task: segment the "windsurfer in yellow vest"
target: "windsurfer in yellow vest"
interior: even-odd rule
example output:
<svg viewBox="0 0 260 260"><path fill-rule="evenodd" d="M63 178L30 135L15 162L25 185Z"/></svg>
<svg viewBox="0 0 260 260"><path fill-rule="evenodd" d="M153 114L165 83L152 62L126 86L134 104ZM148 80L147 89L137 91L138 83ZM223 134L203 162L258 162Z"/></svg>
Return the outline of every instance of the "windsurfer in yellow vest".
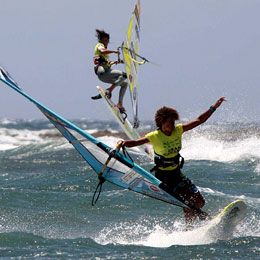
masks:
<svg viewBox="0 0 260 260"><path fill-rule="evenodd" d="M197 118L189 122L175 125L176 120L179 120L179 113L174 109L164 106L157 111L155 117L155 122L158 129L145 135L145 136L135 140L131 140L123 141L122 146L131 147L142 145L149 142L152 144L155 154L154 160L155 166L151 171L155 170L155 177L159 179L174 191L182 202L188 201L198 209L200 209L204 206L205 201L198 189L181 171L184 161L183 157L181 157L179 153L182 146L181 140L182 134L204 123L226 99L222 97L212 106ZM196 210L184 208L186 223L190 224L195 220L198 215Z"/></svg>
<svg viewBox="0 0 260 260"><path fill-rule="evenodd" d="M119 70L111 69L112 65L120 63L125 63L121 60L111 62L108 55L112 53L119 54L121 53L117 50L108 50L107 48L110 38L109 34L103 31L96 29L96 35L99 42L95 47L95 53L94 62L95 66L94 68L95 72L99 79L103 82L113 84L108 88L107 88L105 92L107 97L111 98L113 89L118 86L122 86L119 92L119 98L117 106L121 113L126 112L123 106L123 98L125 94L128 85L127 81L127 77L125 73ZM92 97L92 99L97 99L101 98L101 95L97 95Z"/></svg>

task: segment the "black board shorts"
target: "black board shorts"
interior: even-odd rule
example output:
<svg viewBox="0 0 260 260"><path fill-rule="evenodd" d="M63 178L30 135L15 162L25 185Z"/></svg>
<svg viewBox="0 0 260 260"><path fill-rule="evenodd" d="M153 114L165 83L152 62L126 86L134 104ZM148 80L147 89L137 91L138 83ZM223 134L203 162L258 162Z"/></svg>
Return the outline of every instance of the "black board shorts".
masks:
<svg viewBox="0 0 260 260"><path fill-rule="evenodd" d="M176 192L179 194L182 194L183 192L188 193L191 195L195 194L199 192L198 188L194 185L192 181L188 178L181 172L179 167L171 171L166 171L158 169L155 170L155 177L162 181L163 183L167 184L167 186L171 188Z"/></svg>

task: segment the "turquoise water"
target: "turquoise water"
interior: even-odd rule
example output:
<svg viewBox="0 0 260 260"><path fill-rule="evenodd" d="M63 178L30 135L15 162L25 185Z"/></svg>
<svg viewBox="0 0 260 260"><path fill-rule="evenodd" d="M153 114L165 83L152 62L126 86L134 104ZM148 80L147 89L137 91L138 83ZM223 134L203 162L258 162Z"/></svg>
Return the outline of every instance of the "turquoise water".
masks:
<svg viewBox="0 0 260 260"><path fill-rule="evenodd" d="M183 219L183 214L180 208L122 189L109 183L104 184L100 198L95 207L91 206L92 196L98 182L97 176L66 140L58 135L56 130L45 120L35 121L13 120L1 119L0 124L0 258L45 259L212 259L260 259L260 124L208 124L183 136L183 145L182 154L185 158L184 172L200 189L206 200L204 210L214 215L229 203L242 198L248 206L248 212L244 220L233 233L218 237L205 236L204 224L198 221L194 229L186 231ZM100 140L113 147L119 138L120 130L117 125L110 122L76 120L73 122L91 133L100 134L105 128L109 131L105 136L101 136ZM148 158L139 153L135 148L130 153L135 162L149 170L152 165ZM144 127L145 131L152 129L154 124L147 122Z"/></svg>

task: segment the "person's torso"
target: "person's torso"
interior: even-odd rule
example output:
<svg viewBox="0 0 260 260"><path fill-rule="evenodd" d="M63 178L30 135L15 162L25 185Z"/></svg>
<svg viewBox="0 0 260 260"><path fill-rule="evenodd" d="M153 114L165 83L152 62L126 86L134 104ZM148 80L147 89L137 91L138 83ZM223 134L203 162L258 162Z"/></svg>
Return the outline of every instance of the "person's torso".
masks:
<svg viewBox="0 0 260 260"><path fill-rule="evenodd" d="M156 154L160 155L166 158L172 158L178 155L178 154L182 147L181 138L181 137L183 133L183 129L182 124L179 124L175 126L175 128L170 136L165 135L161 130L157 130L149 133L146 136L152 145ZM171 167L163 168L163 170L171 170L177 167L175 167L169 166Z"/></svg>
<svg viewBox="0 0 260 260"><path fill-rule="evenodd" d="M95 59L97 59L97 57L100 57L105 59L107 61L103 64L101 65L105 65L109 67L110 67L109 60L109 54L102 54L99 49L102 48L106 49L104 45L105 44L99 43L95 46Z"/></svg>

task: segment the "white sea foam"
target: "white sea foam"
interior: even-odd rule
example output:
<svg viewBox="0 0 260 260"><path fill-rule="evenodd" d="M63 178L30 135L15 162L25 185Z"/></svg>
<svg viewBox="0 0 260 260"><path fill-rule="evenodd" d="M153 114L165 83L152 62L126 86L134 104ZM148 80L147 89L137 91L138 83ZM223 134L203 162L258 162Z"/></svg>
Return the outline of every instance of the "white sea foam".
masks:
<svg viewBox="0 0 260 260"><path fill-rule="evenodd" d="M255 172L259 174L260 176L260 164L257 164L255 168Z"/></svg>
<svg viewBox="0 0 260 260"><path fill-rule="evenodd" d="M93 134L99 131L98 130L97 128L93 129L89 129L88 132L88 133L92 135Z"/></svg>
<svg viewBox="0 0 260 260"><path fill-rule="evenodd" d="M122 223L116 226L110 228L106 228L94 239L97 243L104 244L138 245L152 247L165 248L169 247L173 245L181 245L185 246L192 245L198 245L209 244L215 242L216 238L212 238L206 235L206 232L208 228L208 225L200 226L194 229L190 230L185 230L185 224L180 221L176 221L171 228L167 228L163 227L159 224L155 224L152 228L150 228L140 223L135 223L133 226L128 223Z"/></svg>
<svg viewBox="0 0 260 260"><path fill-rule="evenodd" d="M27 145L33 143L37 143L42 142L45 140L40 136L45 134L46 130L35 131L27 130L18 130L14 129L0 128L0 150L5 150L14 148L18 147L22 145Z"/></svg>
<svg viewBox="0 0 260 260"><path fill-rule="evenodd" d="M163 228L158 225L156 225L153 231L145 240L137 242L136 244L153 247L169 247L173 245L194 245L207 244L211 242L206 239L205 240L204 232L202 227L194 229L195 230L185 231L181 230L183 231L177 229L176 231L170 231Z"/></svg>
<svg viewBox="0 0 260 260"><path fill-rule="evenodd" d="M206 125L202 130L190 132L183 135L183 147L181 153L185 158L187 160L209 160L223 162L230 162L248 159L257 164L255 170L258 174L260 171L260 167L258 161L260 158L260 137L258 132L258 128L249 128L245 131L234 129L231 127L223 130L219 125L218 127L222 129L222 132L213 130L217 127ZM58 131L54 128L49 129L49 125L45 124L46 129L40 130L17 129L19 122L2 119L0 122L2 127L0 127L0 150L5 150L14 148L25 145L50 141L57 143L59 135ZM121 139L120 136L102 136L97 138L111 147L114 147L119 139ZM85 130L89 133L92 134L99 132L102 125L97 128L93 124L93 128ZM105 129L113 134L118 133L118 130L114 130L110 127ZM131 148L130 151L138 153L140 152L137 148ZM64 149L72 149L72 147L68 145ZM39 127L37 122L31 125ZM27 124L31 122L23 122L23 124ZM215 131L218 135L214 135ZM65 138L63 143L66 143ZM60 147L60 141L58 141L59 145Z"/></svg>
<svg viewBox="0 0 260 260"><path fill-rule="evenodd" d="M210 160L224 162L230 162L239 160L255 158L260 159L260 139L256 137L250 137L245 139L232 141L225 141L213 139L209 139L208 137L204 136L195 136L197 137L187 139L183 138L183 145L182 154L186 159L195 160Z"/></svg>
<svg viewBox="0 0 260 260"><path fill-rule="evenodd" d="M106 245L107 244L137 245L165 248L175 245L181 245L185 246L190 245L200 245L214 243L219 238L216 236L210 236L207 232L210 222L201 223L195 228L190 230L186 230L185 225L183 221L177 220L169 227L164 227L161 225L159 220L154 220L154 225L150 226L146 220L142 219L135 223L123 222L118 223L111 227L104 228L94 240L98 243ZM253 211L251 214L247 214L246 218L241 223L234 231L231 237L255 236L259 236L259 225L260 221L259 218Z"/></svg>
<svg viewBox="0 0 260 260"><path fill-rule="evenodd" d="M0 120L0 124L3 125L16 125L17 123L17 121L16 120L12 120L5 118L1 119Z"/></svg>

